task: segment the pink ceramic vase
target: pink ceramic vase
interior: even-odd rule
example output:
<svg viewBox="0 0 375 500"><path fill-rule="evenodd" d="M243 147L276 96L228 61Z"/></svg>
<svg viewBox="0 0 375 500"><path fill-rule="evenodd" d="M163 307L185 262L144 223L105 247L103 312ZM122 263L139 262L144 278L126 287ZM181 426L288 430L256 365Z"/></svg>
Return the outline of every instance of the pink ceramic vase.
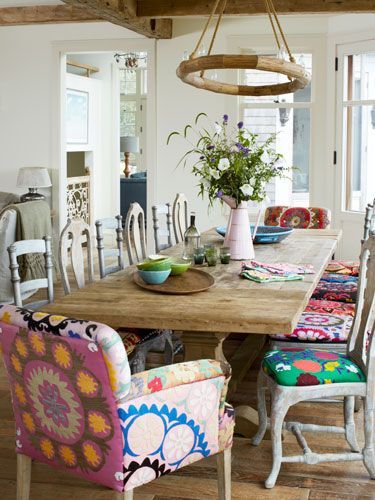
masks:
<svg viewBox="0 0 375 500"><path fill-rule="evenodd" d="M225 236L224 245L230 248L231 260L248 260L254 258L254 250L250 227L249 218L247 208L247 202L242 202L236 207L234 200L228 197L223 197L223 200L231 207L231 211Z"/></svg>

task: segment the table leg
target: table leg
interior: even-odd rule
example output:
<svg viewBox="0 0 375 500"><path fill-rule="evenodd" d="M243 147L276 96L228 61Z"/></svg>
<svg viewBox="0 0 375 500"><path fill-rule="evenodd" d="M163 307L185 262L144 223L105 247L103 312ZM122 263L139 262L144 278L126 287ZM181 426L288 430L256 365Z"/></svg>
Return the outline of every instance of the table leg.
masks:
<svg viewBox="0 0 375 500"><path fill-rule="evenodd" d="M185 331L182 334L182 341L184 345L185 355L185 361L191 361L201 359L214 359L218 361L228 362L223 353L222 345L224 340L228 337L229 333L215 333L207 332Z"/></svg>

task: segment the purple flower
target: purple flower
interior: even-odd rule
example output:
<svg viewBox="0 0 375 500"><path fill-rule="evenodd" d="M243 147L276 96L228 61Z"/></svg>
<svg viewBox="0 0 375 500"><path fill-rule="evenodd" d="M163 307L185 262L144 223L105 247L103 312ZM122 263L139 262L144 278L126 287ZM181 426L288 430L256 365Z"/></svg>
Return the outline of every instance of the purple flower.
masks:
<svg viewBox="0 0 375 500"><path fill-rule="evenodd" d="M237 125L238 129L242 129L244 125L243 121L240 121Z"/></svg>
<svg viewBox="0 0 375 500"><path fill-rule="evenodd" d="M210 160L211 162L215 162L216 161L214 157L213 156Z"/></svg>
<svg viewBox="0 0 375 500"><path fill-rule="evenodd" d="M217 198L221 199L224 193L222 192L224 191L219 190L216 195L217 197Z"/></svg>
<svg viewBox="0 0 375 500"><path fill-rule="evenodd" d="M227 114L224 114L223 117L223 122L226 124L227 123L229 118Z"/></svg>
<svg viewBox="0 0 375 500"><path fill-rule="evenodd" d="M209 150L211 150L215 149L215 146L214 145L210 145L206 148Z"/></svg>

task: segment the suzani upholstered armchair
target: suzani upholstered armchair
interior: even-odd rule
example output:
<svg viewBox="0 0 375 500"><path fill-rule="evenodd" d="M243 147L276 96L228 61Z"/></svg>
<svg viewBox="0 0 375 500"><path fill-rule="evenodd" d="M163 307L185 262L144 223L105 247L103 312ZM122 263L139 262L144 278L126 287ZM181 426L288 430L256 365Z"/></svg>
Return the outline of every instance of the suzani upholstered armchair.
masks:
<svg viewBox="0 0 375 500"><path fill-rule="evenodd" d="M17 480L17 499L29 499L31 463L33 459L67 471L115 490L121 498L131 499L134 488L203 458L217 454L219 477L219 499L226 500L230 499L230 455L234 424L233 409L224 403L230 374L228 365L215 361L204 360L167 366L131 375L124 346L117 332L102 324L72 319L5 305L0 307L0 344L10 385L16 426Z"/></svg>

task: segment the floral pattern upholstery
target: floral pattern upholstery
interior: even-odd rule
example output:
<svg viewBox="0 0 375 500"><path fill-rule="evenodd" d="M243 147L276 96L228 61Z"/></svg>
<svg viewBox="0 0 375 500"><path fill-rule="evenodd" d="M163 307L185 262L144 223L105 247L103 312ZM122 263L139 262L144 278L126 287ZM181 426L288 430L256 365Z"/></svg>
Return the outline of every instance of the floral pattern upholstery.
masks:
<svg viewBox="0 0 375 500"><path fill-rule="evenodd" d="M331 351L322 351L311 349L298 349L295 348L270 351L265 355L262 364L262 368L264 372L275 380L279 385L288 386L310 386L324 384L354 382L365 382L366 380L364 373L351 359L344 355Z"/></svg>
<svg viewBox="0 0 375 500"><path fill-rule="evenodd" d="M348 316L322 313L312 312L304 312L301 317L295 329L292 334L278 334L270 336L275 340L296 341L296 340L308 342L346 342L348 337L353 320L353 316Z"/></svg>
<svg viewBox="0 0 375 500"><path fill-rule="evenodd" d="M352 276L358 276L359 270L359 261L341 261L333 260L326 266L326 272L330 272L340 274Z"/></svg>
<svg viewBox="0 0 375 500"><path fill-rule="evenodd" d="M312 298L316 299L320 299L348 303L355 303L357 299L358 282L347 282L343 283L331 282L320 281L312 294Z"/></svg>
<svg viewBox="0 0 375 500"><path fill-rule="evenodd" d="M223 363L207 360L168 366L136 374L131 377L124 347L117 332L104 325L30 311L12 306L0 306L0 344L11 388L16 425L16 452L120 491L131 489L200 459L217 453L232 445L234 414L232 407L224 404L230 375L230 367Z"/></svg>
<svg viewBox="0 0 375 500"><path fill-rule="evenodd" d="M325 272L322 276L320 280L321 282L336 283L358 283L358 277L347 275L345 275L337 273Z"/></svg>
<svg viewBox="0 0 375 500"><path fill-rule="evenodd" d="M328 314L339 315L350 316L354 317L355 311L355 305L346 303L324 300L310 299L306 308L304 312L313 312L323 314Z"/></svg>
<svg viewBox="0 0 375 500"><path fill-rule="evenodd" d="M329 210L324 208L312 207L307 208L303 207L271 206L266 209L264 219L264 225L277 226L300 229L308 228L309 229L324 229L330 227L331 219L331 214Z"/></svg>

